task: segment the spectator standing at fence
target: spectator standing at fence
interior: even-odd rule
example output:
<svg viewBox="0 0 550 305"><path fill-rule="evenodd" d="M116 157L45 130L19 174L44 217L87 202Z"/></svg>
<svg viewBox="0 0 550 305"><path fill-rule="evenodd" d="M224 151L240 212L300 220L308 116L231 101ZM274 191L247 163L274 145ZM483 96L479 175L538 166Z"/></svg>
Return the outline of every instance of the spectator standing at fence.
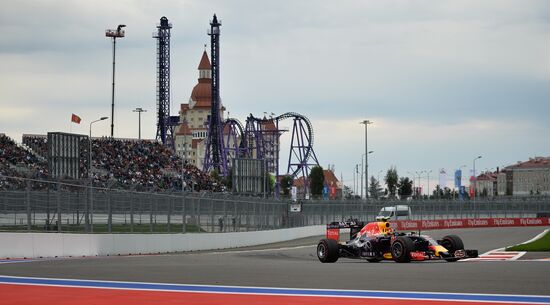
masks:
<svg viewBox="0 0 550 305"><path fill-rule="evenodd" d="M224 221L222 217L219 217L218 222L219 228L219 232L222 232L223 230L223 223Z"/></svg>

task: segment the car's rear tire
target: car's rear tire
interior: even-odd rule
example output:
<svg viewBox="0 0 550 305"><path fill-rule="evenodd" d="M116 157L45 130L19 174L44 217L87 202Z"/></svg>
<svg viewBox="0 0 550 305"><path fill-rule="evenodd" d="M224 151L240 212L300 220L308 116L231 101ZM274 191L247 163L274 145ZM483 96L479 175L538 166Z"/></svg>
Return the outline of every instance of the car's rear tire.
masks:
<svg viewBox="0 0 550 305"><path fill-rule="evenodd" d="M463 242L459 236L455 235L448 235L442 238L441 245L444 247L448 250L449 254L454 255L455 251L458 250L464 250L464 246ZM458 261L458 258L452 257L450 258L446 258L444 259L448 262L454 262Z"/></svg>
<svg viewBox="0 0 550 305"><path fill-rule="evenodd" d="M391 245L391 253L394 260L399 263L407 263L411 261L411 257L410 254L413 250L414 245L412 240L408 237L404 236L398 236Z"/></svg>
<svg viewBox="0 0 550 305"><path fill-rule="evenodd" d="M339 246L337 241L332 239L322 239L319 243L317 247L317 256L319 260L323 263L333 263L337 261L339 257L339 250L338 246Z"/></svg>

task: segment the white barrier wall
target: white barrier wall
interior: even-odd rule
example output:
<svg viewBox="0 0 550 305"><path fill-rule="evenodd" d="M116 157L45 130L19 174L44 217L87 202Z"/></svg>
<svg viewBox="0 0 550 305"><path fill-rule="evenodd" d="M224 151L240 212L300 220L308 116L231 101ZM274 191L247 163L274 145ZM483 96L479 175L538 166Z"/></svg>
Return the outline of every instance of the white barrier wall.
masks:
<svg viewBox="0 0 550 305"><path fill-rule="evenodd" d="M0 233L0 259L7 258L27 258L81 256L96 256L158 253L221 249L249 246L278 242L319 235L324 235L326 225L264 231L217 233L158 234L77 234L55 233Z"/></svg>

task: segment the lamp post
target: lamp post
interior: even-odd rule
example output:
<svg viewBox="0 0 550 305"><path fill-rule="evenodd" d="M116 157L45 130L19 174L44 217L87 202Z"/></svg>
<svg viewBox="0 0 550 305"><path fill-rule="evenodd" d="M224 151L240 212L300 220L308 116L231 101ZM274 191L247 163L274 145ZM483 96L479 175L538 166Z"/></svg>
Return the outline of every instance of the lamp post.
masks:
<svg viewBox="0 0 550 305"><path fill-rule="evenodd" d="M108 119L108 117L101 117L100 119L90 122L89 129L89 143L88 162L89 160L88 167L88 175L90 179L90 209L92 213L90 214L87 213L87 217L88 223L90 227L90 232L93 232L93 196L92 198L93 192L92 190L93 186L93 179L91 175L92 163L92 124L100 121Z"/></svg>
<svg viewBox="0 0 550 305"><path fill-rule="evenodd" d="M355 174L356 176L355 172L357 171L357 164L356 164L354 169L353 170L353 197L354 199L357 194L357 189L356 191L355 187L357 184L355 182Z"/></svg>
<svg viewBox="0 0 550 305"><path fill-rule="evenodd" d="M431 170L427 171L426 170L428 182L428 187L427 194L429 200L430 197L430 173L433 171Z"/></svg>
<svg viewBox="0 0 550 305"><path fill-rule="evenodd" d="M474 215L477 213L475 212L476 206L476 201L477 185L476 168L475 169L476 160L481 159L482 157L481 155L473 159L473 174L474 178L473 183L474 181L474 190L473 194L474 204Z"/></svg>
<svg viewBox="0 0 550 305"><path fill-rule="evenodd" d="M419 171L421 172L416 171L415 172L418 176L418 185L417 187L419 190L420 191L418 195L421 196L422 194L421 190L420 189L420 182L421 174L425 171Z"/></svg>
<svg viewBox="0 0 550 305"><path fill-rule="evenodd" d="M365 120L359 123L365 125L365 151L364 149L365 155L365 181L368 181L368 154L367 135L367 129L368 125L373 123L374 122L367 120ZM366 199L368 199L368 192L366 192Z"/></svg>
<svg viewBox="0 0 550 305"><path fill-rule="evenodd" d="M407 174L411 175L413 178L412 180L413 184L413 191L416 185L416 181L415 181L416 179L415 174L409 171L407 171Z"/></svg>
<svg viewBox="0 0 550 305"><path fill-rule="evenodd" d="M461 185L462 182L463 172L462 168L464 168L467 166L465 165L461 165L459 168L461 176L460 179L461 184L460 182Z"/></svg>
<svg viewBox="0 0 550 305"><path fill-rule="evenodd" d="M359 164L356 164L355 167L355 178L356 176L355 182L354 189L355 187L355 191L356 197L359 190L358 186L359 182Z"/></svg>
<svg viewBox="0 0 550 305"><path fill-rule="evenodd" d="M466 165L462 165L458 167L458 170L460 174L460 177L458 177L458 185L455 185L458 187L458 193L457 197L461 199L462 199L461 195L461 191L463 176L463 171L462 169L466 167ZM454 183L456 184L456 182Z"/></svg>
<svg viewBox="0 0 550 305"><path fill-rule="evenodd" d="M368 177L365 177L365 183L363 183L363 173L361 173L361 198L363 198L363 186L364 184L365 194L366 192L366 197L368 197ZM368 154L362 154L361 161L361 167L362 171L364 169L363 165L363 161L365 156L374 152L375 151L369 151Z"/></svg>
<svg viewBox="0 0 550 305"><path fill-rule="evenodd" d="M112 91L111 124L111 137L114 137L114 103L115 83L115 62L116 42L116 38L120 38L125 37L125 31L121 29L127 26L123 24L119 24L116 30L107 29L105 32L105 36L113 38L113 58L112 87Z"/></svg>
<svg viewBox="0 0 550 305"><path fill-rule="evenodd" d="M145 110L140 107L139 107L132 111L138 113L138 138L140 141L141 137L141 113L143 112L147 112L147 110Z"/></svg>

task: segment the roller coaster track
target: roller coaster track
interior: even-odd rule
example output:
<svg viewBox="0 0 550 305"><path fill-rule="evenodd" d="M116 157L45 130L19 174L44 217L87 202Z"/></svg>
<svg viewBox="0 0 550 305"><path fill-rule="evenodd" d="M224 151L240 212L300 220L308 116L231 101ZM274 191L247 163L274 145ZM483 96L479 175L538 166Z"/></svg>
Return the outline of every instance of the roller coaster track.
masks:
<svg viewBox="0 0 550 305"><path fill-rule="evenodd" d="M242 123L238 119L234 118L227 118L223 123L223 133L224 140L223 142L224 152L226 155L226 160L230 161L230 151L233 151L233 157L237 157L242 151L242 146L244 130ZM238 139L241 139L241 143L237 143Z"/></svg>
<svg viewBox="0 0 550 305"><path fill-rule="evenodd" d="M307 127L307 132L308 132L307 136L308 142L307 149L303 162L307 162L311 156L311 154L314 142L314 134L312 125L309 119L306 117L300 114L293 112L287 112L274 118L274 120L278 121L282 121L286 119L292 118L293 119L298 119L304 121ZM296 172L292 174L295 175L297 171Z"/></svg>
<svg viewBox="0 0 550 305"><path fill-rule="evenodd" d="M234 118L228 118L223 122L224 128L228 125L231 126L235 126L239 132L239 136L242 136L243 132L244 129L242 124L238 119Z"/></svg>
<svg viewBox="0 0 550 305"><path fill-rule="evenodd" d="M293 119L292 137L287 170L287 174L295 178L302 174L307 181L309 166L319 164L313 148L314 140L314 134L311 122L306 116L293 112L286 112L276 117L270 118L260 118L254 117L251 113L247 120L246 128L243 128L243 124L238 120L234 118L228 118L223 122L224 138L224 151L229 161L232 157L265 158L267 149L264 145L274 145L263 142L268 134L272 134L276 138L275 143L278 143L278 138L283 131L278 129L280 122L289 119ZM278 173L278 152L276 155L272 150L269 159L273 167L277 166L277 175ZM264 130L264 126L275 123L277 129L273 130ZM240 144L236 142L240 140Z"/></svg>

